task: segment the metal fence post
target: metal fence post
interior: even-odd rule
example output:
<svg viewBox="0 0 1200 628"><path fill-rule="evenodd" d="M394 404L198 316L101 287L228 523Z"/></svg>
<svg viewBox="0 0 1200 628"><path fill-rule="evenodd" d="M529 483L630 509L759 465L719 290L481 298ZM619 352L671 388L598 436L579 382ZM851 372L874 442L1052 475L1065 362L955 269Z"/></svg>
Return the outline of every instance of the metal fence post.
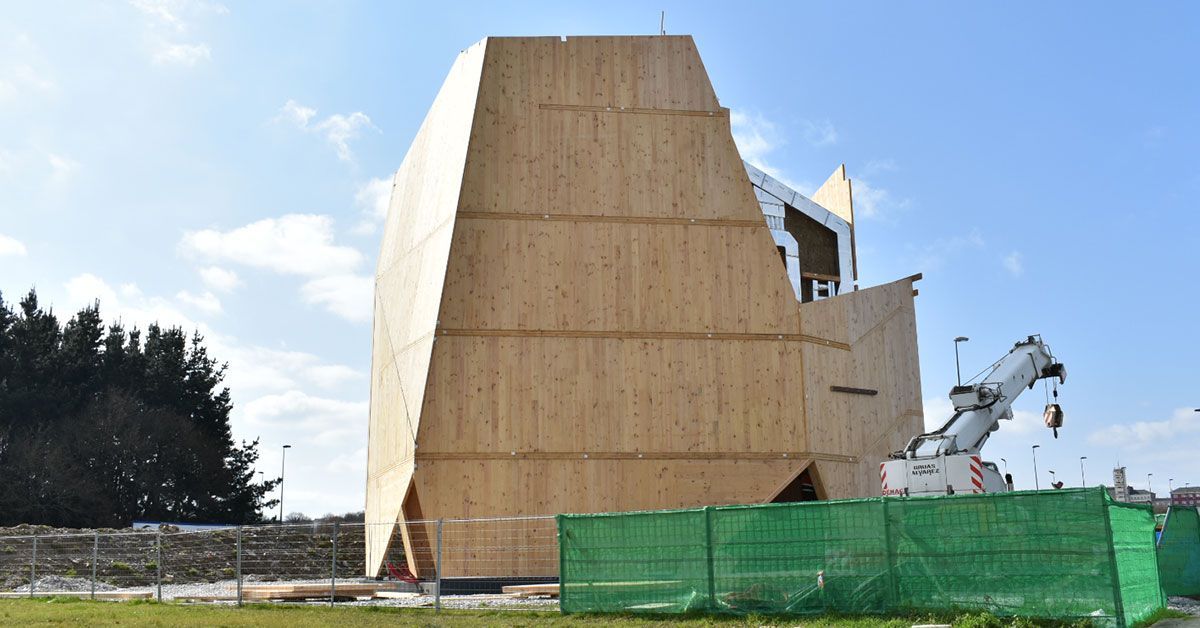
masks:
<svg viewBox="0 0 1200 628"><path fill-rule="evenodd" d="M711 609L717 609L715 586L715 580L714 557L713 538L712 507L704 507L705 527L706 572L707 585L707 594L708 600L707 607Z"/></svg>
<svg viewBox="0 0 1200 628"><path fill-rule="evenodd" d="M161 603L162 601L162 544L161 546L162 533L161 526L156 533L156 575L157 597L157 601Z"/></svg>
<svg viewBox="0 0 1200 628"><path fill-rule="evenodd" d="M97 583L97 572L98 550L98 531L94 531L94 540L91 565L91 599L95 600L96 587Z"/></svg>
<svg viewBox="0 0 1200 628"><path fill-rule="evenodd" d="M236 578L237 600L237 605L241 607L243 602L242 587L243 580L242 573L242 526L238 525L236 532Z"/></svg>
<svg viewBox="0 0 1200 628"><path fill-rule="evenodd" d="M441 606L442 563L443 519L438 518L436 528L436 551L435 574L435 612L440 612Z"/></svg>
<svg viewBox="0 0 1200 628"><path fill-rule="evenodd" d="M885 552L885 563L884 567L887 571L888 590L885 604L886 610L890 612L901 607L897 575L898 567L898 557L892 534L889 510L889 497L881 496Z"/></svg>
<svg viewBox="0 0 1200 628"><path fill-rule="evenodd" d="M31 570L30 589L30 598L34 597L36 585L36 571L37 549L37 543L38 539L35 533L32 542L32 552L30 570Z"/></svg>
<svg viewBox="0 0 1200 628"><path fill-rule="evenodd" d="M335 521L332 540L332 553L331 578L330 607L333 607L335 602L337 563L337 558L340 523Z"/></svg>

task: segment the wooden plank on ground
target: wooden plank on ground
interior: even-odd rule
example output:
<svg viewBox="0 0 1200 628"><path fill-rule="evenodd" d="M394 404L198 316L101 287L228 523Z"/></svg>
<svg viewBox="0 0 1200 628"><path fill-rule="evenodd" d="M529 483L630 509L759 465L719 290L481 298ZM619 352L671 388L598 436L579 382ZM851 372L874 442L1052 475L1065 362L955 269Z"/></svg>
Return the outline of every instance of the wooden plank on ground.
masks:
<svg viewBox="0 0 1200 628"><path fill-rule="evenodd" d="M330 584L276 584L272 585L252 585L243 587L243 600L270 600L274 599L293 600L327 597L330 595ZM335 597L373 597L382 591L395 591L393 585L385 584L361 583L338 583L334 591Z"/></svg>
<svg viewBox="0 0 1200 628"><path fill-rule="evenodd" d="M538 595L557 597L559 596L559 584L555 583L548 583L544 584L514 585L506 586L502 587L502 592L516 597L528 597Z"/></svg>

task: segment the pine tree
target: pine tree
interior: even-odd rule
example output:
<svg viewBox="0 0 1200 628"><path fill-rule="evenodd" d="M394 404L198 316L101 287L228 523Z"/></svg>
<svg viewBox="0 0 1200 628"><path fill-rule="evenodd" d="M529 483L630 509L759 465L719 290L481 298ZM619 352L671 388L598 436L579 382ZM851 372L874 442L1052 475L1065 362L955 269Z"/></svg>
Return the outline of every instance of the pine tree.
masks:
<svg viewBox="0 0 1200 628"><path fill-rule="evenodd" d="M71 526L122 526L136 519L249 523L261 520L262 510L275 504L265 498L279 480L254 483L257 442L234 444L230 429L231 395L223 383L226 367L210 356L198 332L188 337L182 329L149 325L143 346L141 331L114 323L105 330L98 303L85 307L61 327L51 311L42 310L32 289L14 313L0 297L0 524L31 523Z"/></svg>

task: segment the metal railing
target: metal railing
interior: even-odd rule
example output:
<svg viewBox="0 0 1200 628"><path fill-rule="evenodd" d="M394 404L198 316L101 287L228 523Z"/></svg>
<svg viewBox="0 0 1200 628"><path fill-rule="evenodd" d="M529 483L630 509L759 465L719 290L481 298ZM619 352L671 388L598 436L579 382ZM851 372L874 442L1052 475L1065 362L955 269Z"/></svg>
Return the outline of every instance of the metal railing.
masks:
<svg viewBox="0 0 1200 628"><path fill-rule="evenodd" d="M196 531L167 526L143 531L90 531L0 536L0 589L33 596L66 595L96 599L153 599L163 601L237 604L287 600L334 605L338 603L467 608L558 608L555 600L523 600L501 595L502 584L557 582L558 544L553 516L479 519L453 519L384 524L321 522L230 527ZM390 535L378 574L367 574L368 541L381 535Z"/></svg>

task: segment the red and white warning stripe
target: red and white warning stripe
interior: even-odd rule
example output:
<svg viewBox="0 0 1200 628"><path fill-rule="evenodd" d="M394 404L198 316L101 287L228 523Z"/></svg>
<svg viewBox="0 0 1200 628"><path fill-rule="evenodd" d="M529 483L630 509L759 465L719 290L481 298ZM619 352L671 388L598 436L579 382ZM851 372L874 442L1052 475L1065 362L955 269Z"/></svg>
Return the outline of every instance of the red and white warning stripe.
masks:
<svg viewBox="0 0 1200 628"><path fill-rule="evenodd" d="M887 476L885 467L885 463L880 463L880 474L883 493L886 494L888 489Z"/></svg>
<svg viewBox="0 0 1200 628"><path fill-rule="evenodd" d="M982 459L978 456L970 456L970 463L971 481L975 488L972 491L972 493L981 493L986 492L984 489L982 467Z"/></svg>

